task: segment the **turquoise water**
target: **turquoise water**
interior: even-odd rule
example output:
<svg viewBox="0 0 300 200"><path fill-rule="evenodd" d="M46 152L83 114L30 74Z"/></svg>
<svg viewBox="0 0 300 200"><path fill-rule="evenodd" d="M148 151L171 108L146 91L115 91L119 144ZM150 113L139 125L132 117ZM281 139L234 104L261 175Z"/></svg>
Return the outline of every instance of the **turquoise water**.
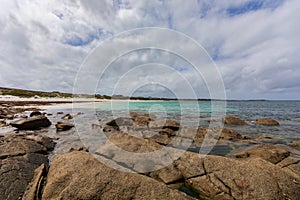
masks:
<svg viewBox="0 0 300 200"><path fill-rule="evenodd" d="M165 112L169 114L176 115L189 115L193 116L202 115L209 115L213 113L222 114L238 115L245 118L245 120L250 120L255 118L264 117L273 117L279 120L296 120L296 121L300 119L300 101L230 101L226 102L220 101L213 102L207 101L141 101L129 102L125 101L121 102L117 101L115 102L110 102L98 104L95 105L96 110L102 110L108 111L112 110L117 111L128 110L132 111L149 112ZM212 109L212 105L214 106Z"/></svg>
<svg viewBox="0 0 300 200"><path fill-rule="evenodd" d="M64 135L59 136L63 140L57 147L56 152L69 151L71 145L78 142L79 147L82 142L91 149L98 146L108 138L98 128L104 124L109 120L118 117L118 114L128 116L128 111L133 111L151 113L155 114L159 118L168 118L180 121L190 122L191 126L195 124L205 127L209 126L208 120L214 119L216 117L222 117L225 115L232 115L240 118L246 121L248 125L238 126L227 126L227 128L234 129L239 133L245 135L249 138L263 143L286 144L293 141L300 141L300 101L230 101L226 102L226 107L223 107L225 102L193 101L136 101L132 102L122 101L115 101L111 102L81 103L67 106L66 105L49 106L45 112L54 114L48 118L55 124L63 115L57 115L58 110L66 113L73 113L76 126L76 134ZM225 144L220 146L211 152L216 155L225 155L229 150L243 148L248 144L235 142L229 148ZM278 121L281 126L269 126L257 125L252 122L261 117L269 117ZM54 125L45 131L50 135L57 136L56 129ZM199 152L198 149L189 149L192 151ZM76 115L79 111L83 114ZM96 124L95 128L92 124ZM214 104L214 109L211 108ZM79 135L80 141L78 140Z"/></svg>
<svg viewBox="0 0 300 200"><path fill-rule="evenodd" d="M220 101L213 102L207 101L137 101L131 102L125 101L123 102L117 101L111 103L111 102L96 104L95 105L97 116L101 118L108 118L112 116L111 112L125 112L132 111L152 113L159 115L163 112L163 117L174 118L179 120L183 118L192 121L200 121L200 125L204 126L208 125L207 120L216 117L221 117L227 115L231 115L236 116L246 121L249 125L238 127L231 127L243 134L258 135L262 135L264 134L282 138L289 140L296 140L300 139L300 101L226 101L228 102ZM273 118L281 123L281 127L259 126L253 123L257 118L261 118L263 117Z"/></svg>
<svg viewBox="0 0 300 200"><path fill-rule="evenodd" d="M226 108L226 102L214 102L212 103L208 101L199 101L201 102L195 101L136 101L128 102L126 101L122 102L116 101L118 102L113 102L105 104L102 104L98 106L96 105L97 110L127 110L141 112L147 112L156 113L163 112L174 115L196 115L216 113L233 112L238 111L232 108Z"/></svg>

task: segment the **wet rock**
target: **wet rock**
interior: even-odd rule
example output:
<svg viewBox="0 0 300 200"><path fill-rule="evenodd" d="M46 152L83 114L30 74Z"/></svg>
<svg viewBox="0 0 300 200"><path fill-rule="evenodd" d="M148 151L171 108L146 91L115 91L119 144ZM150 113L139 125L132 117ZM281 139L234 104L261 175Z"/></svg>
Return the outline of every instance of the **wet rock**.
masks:
<svg viewBox="0 0 300 200"><path fill-rule="evenodd" d="M69 130L74 127L74 124L66 122L57 122L56 126L55 124L57 131L65 131Z"/></svg>
<svg viewBox="0 0 300 200"><path fill-rule="evenodd" d="M192 198L181 192L170 189L164 184L147 177L138 174L126 173L108 167L98 161L89 153L76 151L63 155L57 156L53 161L49 171L46 184L42 195L42 199L192 199Z"/></svg>
<svg viewBox="0 0 300 200"><path fill-rule="evenodd" d="M279 146L268 144L263 144L251 148L242 152L235 154L236 158L244 158L255 157L259 157L274 164L278 163L279 162L284 159L290 155L290 152L285 148Z"/></svg>
<svg viewBox="0 0 300 200"><path fill-rule="evenodd" d="M278 126L280 125L279 122L276 121L276 120L269 118L258 118L260 119L256 119L255 123L258 124L263 125Z"/></svg>
<svg viewBox="0 0 300 200"><path fill-rule="evenodd" d="M36 116L43 115L40 111L34 111L30 113L30 117Z"/></svg>
<svg viewBox="0 0 300 200"><path fill-rule="evenodd" d="M43 127L47 127L51 125L51 123L47 117L43 116L34 116L34 117L23 119L21 119L11 122L10 125L17 128L21 130L34 130L39 129Z"/></svg>
<svg viewBox="0 0 300 200"><path fill-rule="evenodd" d="M245 121L240 119L236 117L230 116L225 116L223 119L223 123L229 125L246 125L246 122Z"/></svg>
<svg viewBox="0 0 300 200"><path fill-rule="evenodd" d="M66 120L73 119L73 116L69 114L67 114L62 117L61 118L61 119Z"/></svg>
<svg viewBox="0 0 300 200"><path fill-rule="evenodd" d="M148 125L150 129L161 129L168 128L174 131L175 131L179 130L180 126L180 124L176 121L172 120L168 120L169 119L165 120L162 120L150 121L149 125Z"/></svg>

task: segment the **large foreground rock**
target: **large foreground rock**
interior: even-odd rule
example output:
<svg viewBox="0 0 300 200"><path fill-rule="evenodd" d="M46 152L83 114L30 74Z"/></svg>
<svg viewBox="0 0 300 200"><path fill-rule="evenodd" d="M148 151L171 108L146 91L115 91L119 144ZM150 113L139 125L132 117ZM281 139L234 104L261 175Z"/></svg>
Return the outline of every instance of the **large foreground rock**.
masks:
<svg viewBox="0 0 300 200"><path fill-rule="evenodd" d="M300 195L300 188L299 179L291 174L272 164L259 158L249 160L242 162L227 158L215 156L207 156L203 158L199 158L199 156L189 153L186 156L177 161L177 167L182 173L185 179L187 185L191 187L201 195L213 199L265 199L263 200L272 199L299 199Z"/></svg>
<svg viewBox="0 0 300 200"><path fill-rule="evenodd" d="M154 165L160 165L161 168L148 174L151 177L166 184L170 187L187 188L199 194L197 196L212 199L271 199L297 199L300 195L300 182L299 177L295 172L298 168L297 161L287 161L279 167L268 161L273 161L273 159L266 161L258 157L250 157L247 159L238 160L217 156L206 156L174 149L167 152L169 148L163 149L156 143L151 140L147 140L130 136L123 134L112 134L109 139L111 143L108 143L100 147L97 152L110 160L131 170L138 171ZM146 162L140 162L138 155L144 152L152 152L156 150L165 151L160 158L149 160ZM115 145L124 150L132 153L130 157L119 153L114 147ZM168 157L173 158L173 163L168 162ZM288 170L283 168L288 164L291 166ZM279 155L288 156L283 152L279 151ZM284 158L279 156L280 160ZM178 154L179 157L173 156Z"/></svg>
<svg viewBox="0 0 300 200"><path fill-rule="evenodd" d="M47 155L48 151L52 150L54 145L47 136L18 136L14 135L12 136L0 137L0 199L16 200L21 198L28 184L31 180L34 174L34 170L42 164L48 165L48 159Z"/></svg>
<svg viewBox="0 0 300 200"><path fill-rule="evenodd" d="M40 116L36 116L24 119L21 119L11 122L10 125L17 128L21 130L35 130L43 127L47 127L51 125L51 123L48 118L42 115L38 115Z"/></svg>
<svg viewBox="0 0 300 200"><path fill-rule="evenodd" d="M121 172L110 168L101 163L89 153L85 152L74 151L70 153L56 157L53 162L50 168L46 184L43 192L42 199L183 199L192 199L192 198L181 192L170 189L164 184L150 178L136 174Z"/></svg>

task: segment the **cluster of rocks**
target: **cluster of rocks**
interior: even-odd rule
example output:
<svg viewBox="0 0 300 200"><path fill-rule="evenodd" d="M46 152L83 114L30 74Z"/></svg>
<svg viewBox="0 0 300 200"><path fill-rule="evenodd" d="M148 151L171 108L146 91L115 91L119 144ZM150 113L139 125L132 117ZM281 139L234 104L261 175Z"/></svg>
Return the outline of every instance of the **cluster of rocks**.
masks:
<svg viewBox="0 0 300 200"><path fill-rule="evenodd" d="M38 169L32 183L25 194L25 199L35 199L39 193L42 199L203 199L298 199L300 195L300 159L291 157L288 151L275 146L267 146L258 147L254 150L249 150L247 158L235 159L209 155L204 156L194 153L163 146L150 139L144 139L122 133L111 133L109 137L109 141L97 149L94 155L84 151L75 151L55 157L48 173L42 173L42 169ZM166 152L157 157L147 157L149 153L161 150ZM131 156L123 155L116 150L115 146L129 152ZM37 185L38 180L46 179L44 185ZM271 148L267 156L263 155L263 150ZM157 170L147 172L147 169L151 169L158 166ZM139 154L144 154L143 158Z"/></svg>
<svg viewBox="0 0 300 200"><path fill-rule="evenodd" d="M186 149L196 149L201 147L206 137L216 140L217 145L223 145L225 141L229 141L233 142L239 140L241 141L248 140L248 137L240 134L236 131L232 129L228 128L215 127L211 128L199 127L183 127L176 121L168 119L164 120L159 120L154 117L147 114L143 114L139 115L138 113L131 112L129 117L119 117L110 121L102 122L103 130L107 135L114 133L119 132L125 133L139 138L143 138L152 140L160 145L169 146L182 149L186 147Z"/></svg>
<svg viewBox="0 0 300 200"><path fill-rule="evenodd" d="M41 128L49 127L52 124L50 120L43 114L38 111L33 111L35 112L31 112L30 117L18 119L11 122L10 121L10 125L20 130L37 130ZM70 129L75 126L72 123L63 121L64 122L58 121L55 126L58 132L59 131L65 131ZM60 118L65 120L72 119L72 115L68 114Z"/></svg>
<svg viewBox="0 0 300 200"><path fill-rule="evenodd" d="M300 193L300 158L293 155L290 148L298 149L300 144L296 142L289 144L291 147L267 144L255 145L236 153L232 158L210 155L203 155L181 149L201 147L205 144L214 145L205 140L208 138L216 140L216 145L221 145L237 141L247 143L248 137L240 134L234 129L217 127L210 128L200 127L183 127L175 120L161 120L152 115L132 112L128 117L120 117L109 121L105 121L98 127L103 127L102 131L106 134L109 140L91 152L84 148L79 151L74 149L67 154L57 155L49 167L48 153L53 150L55 144L51 138L27 130L34 130L50 126L51 122L44 114L34 110L27 118L23 118L12 121L10 125L24 131L17 133L0 136L0 159L1 163L0 174L0 199L23 199L27 200L44 199L299 199ZM62 116L55 126L58 131L66 131L75 126L69 122L74 116L68 114ZM245 121L232 116L226 116L223 120L224 124L231 125L246 125ZM255 124L272 125L279 125L275 120L263 118L255 120Z"/></svg>
<svg viewBox="0 0 300 200"><path fill-rule="evenodd" d="M38 112L38 110L34 108L27 108L15 107L9 104L1 104L0 107L0 127L5 127L9 126L9 123L6 122L15 119L19 114L29 110L34 112ZM29 116L24 115L20 115L21 118L26 118Z"/></svg>

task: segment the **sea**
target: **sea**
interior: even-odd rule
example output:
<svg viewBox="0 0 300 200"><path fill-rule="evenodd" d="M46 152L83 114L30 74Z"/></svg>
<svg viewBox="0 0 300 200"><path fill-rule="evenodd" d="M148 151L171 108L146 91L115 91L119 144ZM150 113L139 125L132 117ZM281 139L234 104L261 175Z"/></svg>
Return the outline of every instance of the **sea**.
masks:
<svg viewBox="0 0 300 200"><path fill-rule="evenodd" d="M130 111L146 113L151 113L155 115L159 118L164 118L175 119L184 122L187 126L199 123L199 126L208 126L210 121L224 117L226 115L235 116L247 122L247 125L243 126L236 126L230 127L236 130L241 134L256 135L269 135L274 137L283 139L286 142L297 140L300 140L300 101L218 101L193 101L180 100L176 101L113 101L88 104L74 104L73 108L73 113L89 113L96 117L97 120L101 119L106 120L120 116L126 116ZM274 119L280 123L280 126L269 126L257 125L253 122L258 118L270 118Z"/></svg>
<svg viewBox="0 0 300 200"><path fill-rule="evenodd" d="M254 145L258 143L268 143L285 146L291 142L300 141L300 101L185 101L129 101L123 100L121 101L116 100L108 101L87 103L61 104L43 107L48 115L47 116L52 122L52 126L42 131L49 136L60 138L52 156L67 152L72 148L80 148L82 144L92 152L107 141L107 136L102 130L104 124L108 121L117 117L128 116L129 112L149 113L159 119L172 119L180 122L182 126L199 127L211 127L214 121L218 122L222 118L227 115L234 116L243 120L248 124L240 126L225 125L225 128L230 128L245 136L249 139L249 144L237 141L231 141L227 144L216 146L210 154L217 155L229 155L243 148L247 148L251 146L250 141L255 141ZM75 124L76 128L65 132L56 132L55 125L56 121L61 121L61 117L68 112L74 116L73 121ZM281 126L267 126L254 124L257 118L271 118L279 122ZM198 153L199 149L190 150ZM217 126L222 126L222 124L217 124Z"/></svg>

